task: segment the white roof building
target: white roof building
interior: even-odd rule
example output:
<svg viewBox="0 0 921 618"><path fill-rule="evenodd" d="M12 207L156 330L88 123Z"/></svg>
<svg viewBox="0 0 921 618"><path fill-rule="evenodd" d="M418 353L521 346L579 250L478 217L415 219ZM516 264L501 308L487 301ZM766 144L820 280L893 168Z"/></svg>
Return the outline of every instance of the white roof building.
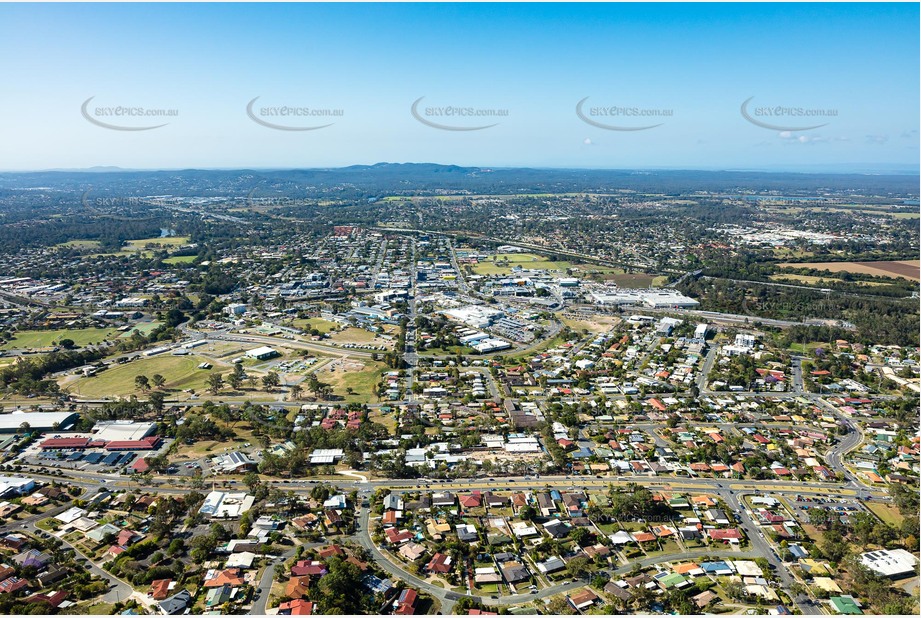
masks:
<svg viewBox="0 0 921 618"><path fill-rule="evenodd" d="M893 550L880 550L863 553L860 557L861 562L871 570L884 577L895 578L915 573L915 568L919 560L911 553L903 549L895 549Z"/></svg>
<svg viewBox="0 0 921 618"><path fill-rule="evenodd" d="M248 494L244 492L229 492L213 491L209 493L199 511L201 513L212 518L237 518L251 508L255 500L254 496Z"/></svg>
<svg viewBox="0 0 921 618"><path fill-rule="evenodd" d="M344 455L343 449L315 449L310 457L310 464L332 464L341 459Z"/></svg>

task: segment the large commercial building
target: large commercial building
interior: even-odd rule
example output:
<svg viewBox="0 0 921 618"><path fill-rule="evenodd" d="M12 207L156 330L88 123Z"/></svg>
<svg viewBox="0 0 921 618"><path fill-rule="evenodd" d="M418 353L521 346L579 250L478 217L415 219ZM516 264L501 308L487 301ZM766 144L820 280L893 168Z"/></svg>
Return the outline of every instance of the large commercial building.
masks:
<svg viewBox="0 0 921 618"><path fill-rule="evenodd" d="M5 498L11 496L16 496L25 494L31 491L35 486L35 482L32 478L4 476L0 476L0 498Z"/></svg>
<svg viewBox="0 0 921 618"><path fill-rule="evenodd" d="M699 302L672 289L658 289L654 288L644 289L618 289L607 292L594 292L590 295L596 304L614 306L646 306L654 308L694 308L699 306Z"/></svg>
<svg viewBox="0 0 921 618"><path fill-rule="evenodd" d="M16 412L9 414L0 414L0 433L16 433L25 422L29 425L30 430L44 432L58 430L65 430L75 424L79 418L79 414L72 412Z"/></svg>

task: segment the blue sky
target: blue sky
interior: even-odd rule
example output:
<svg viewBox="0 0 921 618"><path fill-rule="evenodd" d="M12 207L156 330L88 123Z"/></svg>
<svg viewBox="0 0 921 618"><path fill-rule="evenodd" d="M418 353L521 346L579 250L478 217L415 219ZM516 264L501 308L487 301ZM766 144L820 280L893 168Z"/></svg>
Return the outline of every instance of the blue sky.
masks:
<svg viewBox="0 0 921 618"><path fill-rule="evenodd" d="M0 5L0 66L5 96L0 99L0 170L112 166L131 168L237 167L311 167L414 161L490 166L747 169L819 171L917 171L919 160L919 8L917 4L819 4L783 5L729 4L599 4L195 5ZM179 111L166 119L103 115L107 106ZM342 115L322 117L269 116L266 107L335 110ZM267 122L292 127L333 125L312 131L282 131L260 125L247 115L247 104L257 96L252 115ZM434 115L444 107L506 112L487 118ZM87 112L91 119L121 127L167 125L143 132L100 128L81 114L81 105L92 96ZM661 124L649 130L610 130L588 124L576 114L576 104L586 98L582 115L603 125L630 128ZM424 124L424 120L460 129L499 123L483 130L444 130ZM748 116L775 128L759 127L742 116L741 106L749 97ZM659 116L629 116L612 108L641 109ZM410 108L422 96L416 116Z"/></svg>

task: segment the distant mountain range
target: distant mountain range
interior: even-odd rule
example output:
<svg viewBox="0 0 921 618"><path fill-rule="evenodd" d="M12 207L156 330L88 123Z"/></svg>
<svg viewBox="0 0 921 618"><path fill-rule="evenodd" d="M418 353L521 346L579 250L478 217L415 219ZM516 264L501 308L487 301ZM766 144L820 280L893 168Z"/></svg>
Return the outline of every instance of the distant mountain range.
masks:
<svg viewBox="0 0 921 618"><path fill-rule="evenodd" d="M427 163L378 163L337 168L208 170L202 169L149 171L99 167L82 170L56 170L0 173L0 187L8 189L43 186L77 190L93 187L94 191L109 189L132 195L245 195L254 190L267 194L309 197L313 195L372 198L399 193L429 193L439 190L479 193L607 192L625 190L671 194L701 191L720 193L781 191L787 194L856 192L907 198L917 197L919 176L915 174L856 174L743 171L560 169L467 167Z"/></svg>

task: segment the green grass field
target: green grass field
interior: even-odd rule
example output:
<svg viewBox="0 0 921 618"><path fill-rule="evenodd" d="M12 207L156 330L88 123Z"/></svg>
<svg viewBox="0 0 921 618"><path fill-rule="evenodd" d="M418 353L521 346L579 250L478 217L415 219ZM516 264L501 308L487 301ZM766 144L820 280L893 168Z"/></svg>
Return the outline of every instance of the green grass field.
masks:
<svg viewBox="0 0 921 618"><path fill-rule="evenodd" d="M308 331L311 329L315 329L322 333L327 333L338 327L338 324L334 322L320 318L310 318L306 319L296 319L292 321L292 325L297 328Z"/></svg>
<svg viewBox="0 0 921 618"><path fill-rule="evenodd" d="M96 248L100 246L100 242L95 240L79 239L81 240L73 240L58 244L57 247L80 248Z"/></svg>
<svg viewBox="0 0 921 618"><path fill-rule="evenodd" d="M110 397L137 394L143 399L143 394L139 393L134 382L136 376L144 375L150 378L155 374L161 374L166 380L164 389L176 391L192 389L200 393L205 390L208 377L212 371L197 368L205 359L198 356L175 356L165 353L164 355L138 359L133 362L110 368L92 377L80 378L66 385L71 393L85 397Z"/></svg>
<svg viewBox="0 0 921 618"><path fill-rule="evenodd" d="M172 236L168 237L160 237L132 240L127 241L123 251L131 251L144 249L151 245L155 248L173 248L184 245L189 243L191 237L185 236Z"/></svg>
<svg viewBox="0 0 921 618"><path fill-rule="evenodd" d="M122 247L118 253L106 253L94 254L98 257L132 254L139 252L145 257L149 257L154 250L174 250L179 247L189 243L191 237L185 236L173 236L169 237L159 237L130 240ZM190 257L194 260L193 256L177 256L184 258Z"/></svg>
<svg viewBox="0 0 921 618"><path fill-rule="evenodd" d="M134 330L137 330L143 334L148 334L161 324L155 320L154 322L142 322L132 325L132 329L124 332L120 336L120 338L130 338Z"/></svg>
<svg viewBox="0 0 921 618"><path fill-rule="evenodd" d="M769 275L771 280L783 283L813 285L826 285L834 283L841 283L843 280L836 278L780 273ZM867 286L881 286L888 284L884 282L867 281L851 281L852 284Z"/></svg>
<svg viewBox="0 0 921 618"><path fill-rule="evenodd" d="M564 270L573 266L573 262L565 261L551 261L542 256L531 253L504 253L491 256L485 261L472 265L474 273L480 275L505 275L511 273L513 267L518 266L528 269L549 270Z"/></svg>
<svg viewBox="0 0 921 618"><path fill-rule="evenodd" d="M86 328L82 329L62 329L35 331L18 331L13 340L0 346L0 349L31 349L47 347L57 344L61 339L72 339L77 346L99 343L105 340L110 339L118 335L118 330L111 328L106 329L100 328Z"/></svg>
<svg viewBox="0 0 921 618"><path fill-rule="evenodd" d="M897 507L893 505L879 503L877 502L864 502L863 504L878 517L884 522L895 527L900 526L903 519Z"/></svg>
<svg viewBox="0 0 921 618"><path fill-rule="evenodd" d="M196 259L197 255L184 255L182 256L175 256L167 258L162 262L169 264L185 264L192 263Z"/></svg>

